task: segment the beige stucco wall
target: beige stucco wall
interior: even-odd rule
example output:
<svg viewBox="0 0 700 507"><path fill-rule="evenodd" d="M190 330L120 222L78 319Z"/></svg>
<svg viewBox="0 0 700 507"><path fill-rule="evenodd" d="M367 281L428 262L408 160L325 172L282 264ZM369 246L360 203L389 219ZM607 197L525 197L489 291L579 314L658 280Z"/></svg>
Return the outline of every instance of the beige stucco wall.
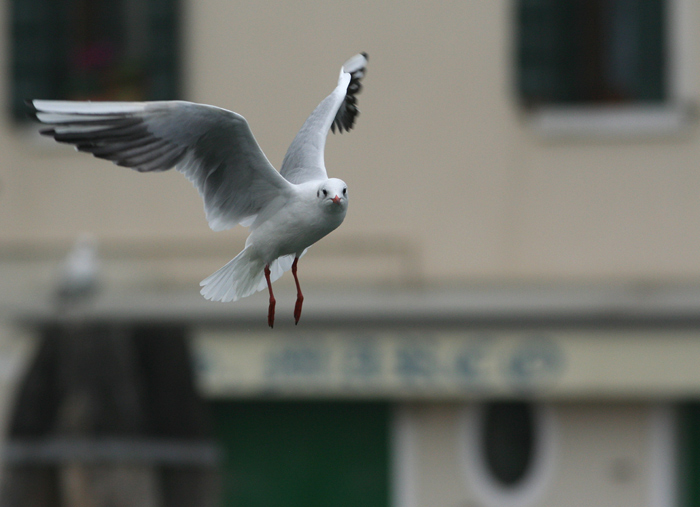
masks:
<svg viewBox="0 0 700 507"><path fill-rule="evenodd" d="M325 161L331 175L343 178L349 184L352 203L345 223L304 258L304 284L341 280L370 284L388 269L399 278L435 283L514 280L627 280L700 281L700 136L696 124L674 136L615 139L543 139L529 129L512 96L510 0L464 0L457 2L366 2L185 0L185 98L229 108L245 115L270 161L278 168L289 143L310 111L334 86L341 63L358 51L368 51L371 60L359 104L362 114L353 132L329 137ZM138 279L137 271L186 282L189 291L242 246L246 232L243 228L216 234L208 230L197 191L179 174L140 175L51 143L0 120L0 301L14 299L18 290L39 287L39 281L27 283L29 273L51 280L53 263L37 270L20 261L43 249L57 260L79 232L95 232L113 263L105 264L113 280ZM648 407L640 405L602 406L575 404L561 407L561 464L545 505L644 505L648 495ZM455 453L460 408L445 404L418 409L418 505L480 506L466 488ZM0 96L7 96L7 28L5 8L0 13ZM633 460L637 474L620 486L607 476L618 457ZM115 267L113 261L131 245L150 258L168 255L167 262L124 260ZM188 264L171 259L173 250L187 252ZM699 83L690 81L689 96L700 100ZM0 405L4 406L10 389L0 385ZM688 74L700 75L700 58ZM692 13L694 26L700 25L699 12ZM700 36L691 48L700 55Z"/></svg>
<svg viewBox="0 0 700 507"><path fill-rule="evenodd" d="M345 224L310 253L305 265L307 281L328 272L326 259L353 250L341 260L343 278L370 282L381 260L353 262L353 255L392 244L417 260L416 276L431 282L514 279L700 279L700 135L694 125L677 135L619 140L584 139L546 140L529 130L515 105L511 88L511 3L506 0L447 2L236 2L209 0L185 3L185 40L186 98L230 108L247 117L258 140L273 164L279 167L288 144L311 109L333 88L341 62L359 50L370 53L370 65L360 103L362 114L353 132L330 138L325 155L330 174L348 181L352 203ZM234 255L244 240L245 229L215 234L207 228L198 194L180 174L139 175L74 152L68 147L36 142L36 137L0 121L0 247L26 240L60 239L68 241L81 231L92 231L104 240L132 238L156 245L162 240L230 247ZM7 71L7 37L0 38L0 70ZM691 80L690 95L698 99L698 85ZM217 263L195 270L203 277ZM6 93L7 81L0 78L0 92ZM697 75L698 60L687 73Z"/></svg>

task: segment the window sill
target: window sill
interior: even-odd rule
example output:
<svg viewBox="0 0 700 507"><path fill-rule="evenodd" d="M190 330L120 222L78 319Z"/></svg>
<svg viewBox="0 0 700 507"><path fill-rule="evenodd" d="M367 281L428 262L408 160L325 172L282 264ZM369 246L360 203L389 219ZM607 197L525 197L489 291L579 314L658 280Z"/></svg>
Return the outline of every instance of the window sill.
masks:
<svg viewBox="0 0 700 507"><path fill-rule="evenodd" d="M696 113L694 105L683 105L579 107L544 107L525 113L525 122L528 128L544 140L560 140L585 138L605 140L672 137L686 133L696 122Z"/></svg>

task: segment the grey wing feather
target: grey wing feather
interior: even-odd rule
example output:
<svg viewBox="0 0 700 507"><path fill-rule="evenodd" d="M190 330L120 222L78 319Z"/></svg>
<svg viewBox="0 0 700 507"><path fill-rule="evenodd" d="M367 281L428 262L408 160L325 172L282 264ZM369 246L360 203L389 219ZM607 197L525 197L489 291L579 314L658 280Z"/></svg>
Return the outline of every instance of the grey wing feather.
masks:
<svg viewBox="0 0 700 507"><path fill-rule="evenodd" d="M280 172L288 181L298 184L306 181L327 179L327 175L324 159L325 143L329 130L348 131L353 127L355 119L359 114L356 104L356 94L361 91L361 80L366 73L366 66L369 56L365 53L361 53L354 56L344 64L341 70L338 84L331 94L320 103L305 122L290 146L284 158Z"/></svg>
<svg viewBox="0 0 700 507"><path fill-rule="evenodd" d="M83 102L35 100L30 102L35 118L50 126L40 132L60 142L72 144L79 150L141 172L164 171L174 167L185 175L198 189L204 201L207 219L212 229L221 230L232 227L239 223L250 224L262 209L286 195L291 186L271 165L257 143L246 120L236 113L211 106L179 101L131 103L109 102Z"/></svg>

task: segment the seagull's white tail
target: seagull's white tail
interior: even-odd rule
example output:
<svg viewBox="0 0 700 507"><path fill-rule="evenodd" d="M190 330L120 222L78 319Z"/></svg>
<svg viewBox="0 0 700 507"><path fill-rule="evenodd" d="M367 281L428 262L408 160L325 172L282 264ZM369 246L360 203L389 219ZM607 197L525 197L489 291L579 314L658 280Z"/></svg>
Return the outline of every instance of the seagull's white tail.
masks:
<svg viewBox="0 0 700 507"><path fill-rule="evenodd" d="M264 261L253 257L251 249L247 247L221 268L201 282L201 293L207 300L226 302L236 301L266 288L266 281L264 275ZM280 278L284 272L290 269L294 259L294 255L289 255L278 258L270 264L271 283Z"/></svg>

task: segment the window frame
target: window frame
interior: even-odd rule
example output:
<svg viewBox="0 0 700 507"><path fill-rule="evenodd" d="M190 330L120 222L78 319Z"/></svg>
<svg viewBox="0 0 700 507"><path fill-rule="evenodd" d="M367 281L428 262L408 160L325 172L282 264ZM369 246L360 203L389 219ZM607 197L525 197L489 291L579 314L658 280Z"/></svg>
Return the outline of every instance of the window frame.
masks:
<svg viewBox="0 0 700 507"><path fill-rule="evenodd" d="M664 137L678 135L688 130L696 121L697 112L694 69L694 21L697 8L693 4L693 0L666 0L668 4L666 43L668 50L665 79L668 98L664 103L656 105L644 104L623 105L615 104L585 105L548 105L529 110L521 109L524 122L529 130L544 139L591 138L601 139L653 137Z"/></svg>
<svg viewBox="0 0 700 507"><path fill-rule="evenodd" d="M148 29L150 39L143 56L144 62L139 71L145 70L149 76L143 79L145 85L145 96L126 100L174 100L182 98L185 78L185 26L183 21L186 7L183 0L150 0L141 4L144 11L144 21ZM5 112L6 121L17 131L22 132L30 125L29 109L24 107L24 101L28 99L79 100L57 93L28 92L17 86L19 77L15 72L16 63L15 58L19 52L16 29L22 29L22 21L27 22L18 18L15 12L21 0L12 0L8 5L9 12L8 25L8 49L7 86L6 94L7 104ZM70 31L64 26L48 37L50 41L61 47L68 46L64 36ZM55 9L59 12L67 5L57 5ZM122 8L127 8L129 2L134 0L125 0ZM167 51L162 50L163 41L167 42ZM38 27L42 28L42 22L35 22ZM59 16L61 24L67 20ZM62 54L58 60L62 61L66 54ZM156 73L147 71L156 67ZM166 86L153 84L167 82ZM96 100L91 97L83 100ZM48 81L55 83L55 79ZM62 68L61 63L57 67Z"/></svg>

